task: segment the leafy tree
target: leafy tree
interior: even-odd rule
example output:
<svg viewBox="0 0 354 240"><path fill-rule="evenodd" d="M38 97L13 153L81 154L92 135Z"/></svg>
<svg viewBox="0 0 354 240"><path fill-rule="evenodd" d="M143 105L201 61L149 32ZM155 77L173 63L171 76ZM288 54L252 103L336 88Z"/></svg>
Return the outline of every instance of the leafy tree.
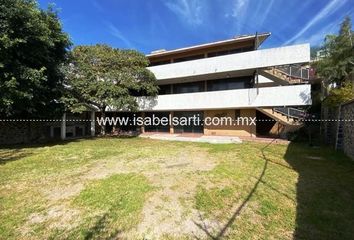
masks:
<svg viewBox="0 0 354 240"><path fill-rule="evenodd" d="M63 32L56 12L51 8L42 11L34 0L0 0L0 116L5 117L47 117L55 115L62 109L61 105L58 100L61 98L61 92L63 76L60 72L60 65L66 60L67 50L71 43L67 34Z"/></svg>
<svg viewBox="0 0 354 240"><path fill-rule="evenodd" d="M347 16L342 23L338 35L327 35L325 39L324 45L322 49L324 57L319 61L315 64L318 75L324 79L325 79L328 84L334 83L340 87L345 84L349 77L353 74L354 60L354 48L353 41L354 41L352 28L351 23L351 19Z"/></svg>
<svg viewBox="0 0 354 240"><path fill-rule="evenodd" d="M106 109L108 107L119 110L136 111L138 106L136 100L136 96L156 96L158 89L155 76L146 68L148 65L148 59L142 54L134 50L125 50L115 49L106 45L96 45L92 46L78 46L74 48L71 54L71 63L65 67L66 79L67 93L63 99L69 109L74 112L82 112L89 106L97 108L101 113L104 118ZM101 133L104 134L104 128L101 128Z"/></svg>
<svg viewBox="0 0 354 240"><path fill-rule="evenodd" d="M319 46L312 46L310 49L310 56L311 60L313 60L317 58L317 54L321 49L321 47Z"/></svg>
<svg viewBox="0 0 354 240"><path fill-rule="evenodd" d="M331 106L336 106L354 97L353 87L354 65L354 43L353 32L350 18L347 16L341 24L338 35L330 35L326 36L322 51L323 58L316 62L315 66L317 73L324 81L324 86L328 92L324 103Z"/></svg>
<svg viewBox="0 0 354 240"><path fill-rule="evenodd" d="M327 106L332 107L336 107L341 104L353 99L354 99L354 94L353 87L351 83L348 83L346 84L340 88L335 88L330 91L328 96L325 98L324 102Z"/></svg>

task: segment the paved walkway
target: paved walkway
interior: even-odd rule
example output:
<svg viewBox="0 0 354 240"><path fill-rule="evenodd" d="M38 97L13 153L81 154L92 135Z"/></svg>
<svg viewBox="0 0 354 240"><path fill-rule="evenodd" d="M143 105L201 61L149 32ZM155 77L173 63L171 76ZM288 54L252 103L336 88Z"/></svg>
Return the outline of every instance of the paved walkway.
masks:
<svg viewBox="0 0 354 240"><path fill-rule="evenodd" d="M194 142L204 142L217 144L230 143L242 143L243 141L254 142L270 143L275 144L287 144L291 143L287 140L277 138L265 137L248 137L226 136L208 136L201 133L189 133L177 134L161 133L151 132L147 132L139 135L140 137L161 140L179 141Z"/></svg>
<svg viewBox="0 0 354 240"><path fill-rule="evenodd" d="M162 140L178 141L189 142L200 142L216 144L241 143L242 143L242 141L239 137L229 136L208 136L201 134L179 134L157 133L145 133L140 135L140 137L153 139Z"/></svg>

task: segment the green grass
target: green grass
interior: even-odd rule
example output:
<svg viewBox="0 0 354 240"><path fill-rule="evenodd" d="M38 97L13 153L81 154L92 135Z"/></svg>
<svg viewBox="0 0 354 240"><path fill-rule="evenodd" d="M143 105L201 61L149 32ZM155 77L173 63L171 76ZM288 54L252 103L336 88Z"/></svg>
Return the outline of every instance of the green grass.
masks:
<svg viewBox="0 0 354 240"><path fill-rule="evenodd" d="M206 229L213 238L222 237L229 239L350 239L354 234L354 207L352 203L354 196L354 164L345 156L326 147L313 148L303 144L278 145L262 143L251 143L218 145L175 142L164 142L137 138L125 139L104 138L100 139L65 142L61 144L45 146L23 146L0 149L0 239L108 239L123 236L129 239L136 239L135 230L143 218L142 212L148 198L161 189L166 180L170 184L167 193L183 191L189 184L194 183L197 187L186 195L178 196L177 201L184 210L183 217L193 217L193 212L198 211L201 218L207 222L216 222L217 227ZM183 164L186 158L197 158L202 152L206 162L216 165L208 171L188 170L189 165ZM163 239L193 239L193 234L177 236L168 232L161 235ZM155 211L166 211L166 207L175 198L165 194L160 198L161 204L167 204ZM167 208L173 218L174 211ZM192 220L200 220L198 216Z"/></svg>
<svg viewBox="0 0 354 240"><path fill-rule="evenodd" d="M140 219L139 214L145 201L145 196L152 188L148 183L146 178L135 174L122 174L118 175L114 175L108 178L94 182L87 186L78 196L73 199L73 205L83 208L83 213L85 216L84 223L79 226L80 234L74 231L69 235L74 236L79 236L85 239L92 238L112 238L138 224Z"/></svg>
<svg viewBox="0 0 354 240"><path fill-rule="evenodd" d="M241 149L237 146L214 146L209 150L214 156L222 160L218 166L206 174L210 183L225 183L218 187L210 187L210 184L200 184L195 198L196 208L205 213L206 218L212 216L220 221L228 221L235 217L230 227L227 238L232 239L246 239L250 238L277 239L291 238L300 239L351 239L354 234L354 230L350 227L354 220L354 207L349 203L354 195L354 166L347 157L340 153L335 152L328 147L314 148L302 144L278 145L265 146L260 144L250 143ZM222 231L215 231L214 236L224 236Z"/></svg>

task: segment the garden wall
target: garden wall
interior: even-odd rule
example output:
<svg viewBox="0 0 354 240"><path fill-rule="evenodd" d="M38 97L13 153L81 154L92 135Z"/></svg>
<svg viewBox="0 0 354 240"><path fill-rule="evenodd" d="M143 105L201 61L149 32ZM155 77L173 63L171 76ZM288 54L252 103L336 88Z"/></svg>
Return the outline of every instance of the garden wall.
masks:
<svg viewBox="0 0 354 240"><path fill-rule="evenodd" d="M342 105L341 110L341 118L344 120L343 125L343 151L350 157L354 160L354 100L352 100Z"/></svg>
<svg viewBox="0 0 354 240"><path fill-rule="evenodd" d="M49 131L47 126L40 122L8 122L2 121L0 124L0 145L4 145L19 144L36 142L43 141L49 136Z"/></svg>

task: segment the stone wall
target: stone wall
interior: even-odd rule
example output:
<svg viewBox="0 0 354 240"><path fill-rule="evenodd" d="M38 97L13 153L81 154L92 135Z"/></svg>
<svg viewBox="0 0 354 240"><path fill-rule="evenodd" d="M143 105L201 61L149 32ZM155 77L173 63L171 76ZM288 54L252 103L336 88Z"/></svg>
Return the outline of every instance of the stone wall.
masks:
<svg viewBox="0 0 354 240"><path fill-rule="evenodd" d="M334 146L335 144L338 121L336 120L340 117L338 116L339 112L339 108L338 107L334 108L331 108L324 106L322 108L322 114L321 119L323 120L321 123L321 135L323 136L323 140L325 144L328 144Z"/></svg>
<svg viewBox="0 0 354 240"><path fill-rule="evenodd" d="M350 157L354 160L354 100L351 101L346 103L342 105L341 110L341 118L344 120L343 125L343 151ZM345 120L349 120L350 121L345 121Z"/></svg>
<svg viewBox="0 0 354 240"><path fill-rule="evenodd" d="M22 144L27 143L32 143L44 141L49 137L49 127L44 124L40 122L0 122L0 145Z"/></svg>
<svg viewBox="0 0 354 240"><path fill-rule="evenodd" d="M21 121L0 121L0 145L26 144L33 143L42 143L59 140L61 139L61 120L52 121L48 120L34 121ZM85 112L81 114L67 114L66 131L66 138L78 138L88 136L90 136L90 128L89 113Z"/></svg>

